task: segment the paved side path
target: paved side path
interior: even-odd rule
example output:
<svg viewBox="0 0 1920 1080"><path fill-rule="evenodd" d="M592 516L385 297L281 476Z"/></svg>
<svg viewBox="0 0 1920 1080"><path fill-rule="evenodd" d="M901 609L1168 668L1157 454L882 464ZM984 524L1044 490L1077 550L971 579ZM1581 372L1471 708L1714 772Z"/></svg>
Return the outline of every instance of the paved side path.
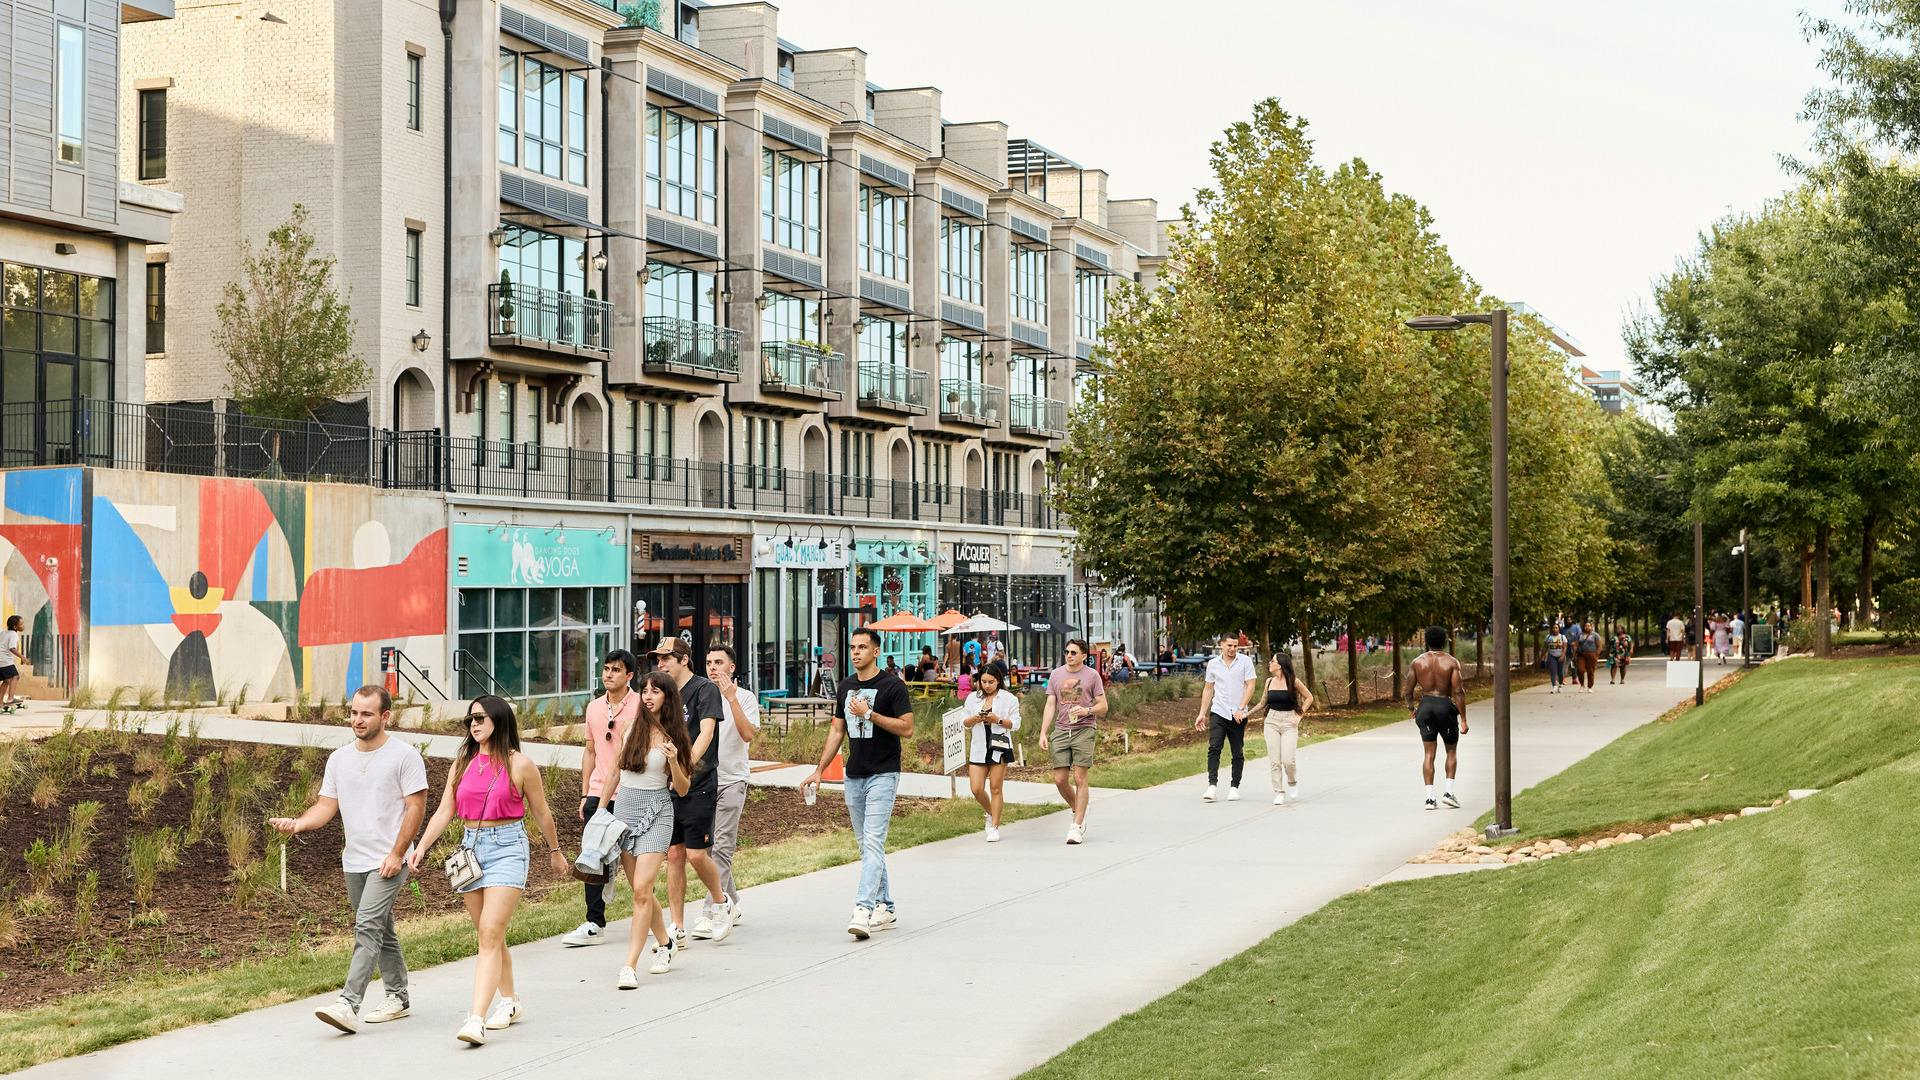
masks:
<svg viewBox="0 0 1920 1080"><path fill-rule="evenodd" d="M575 1078L609 1070L716 1076L979 1078L1013 1075L1246 948L1278 928L1421 854L1491 804L1490 711L1476 705L1462 758L1462 810L1427 812L1420 807L1417 739L1410 722L1317 744L1301 752L1303 801L1273 808L1263 762L1250 769L1242 802L1203 804L1195 779L1096 799L1086 845L1064 846L1065 817L1056 815L1015 824L995 846L971 836L896 853L889 860L901 928L857 944L843 932L858 872L857 863L756 888L745 894L745 921L725 944L696 943L669 976L645 977L637 992L614 990L621 945L567 951L550 939L514 949L515 974L528 1012L524 1022L470 1051L453 1038L468 1006L471 960L412 973L413 1016L351 1037L330 1033L311 1013L332 995L283 1005L29 1071L23 1076L83 1080L162 1080L224 1074L237 1061L271 1062L275 1080L336 1080L357 1075ZM1647 663L1636 685L1552 697L1539 688L1516 695L1513 769L1516 788L1539 781L1677 703L1686 693L1661 687L1656 664Z"/></svg>
<svg viewBox="0 0 1920 1080"><path fill-rule="evenodd" d="M134 722L146 734L163 735L170 725L198 722L200 736L208 739L296 747L315 746L330 749L346 744L353 736L346 726L259 720L213 714L121 713L121 723ZM105 727L108 716L101 710L68 710L57 703L34 703L27 709L0 719L0 735L9 730L34 735L58 731L64 717L71 711L80 727ZM955 779L928 773L903 773L899 794L933 798L970 797L964 771ZM811 767L754 760L750 782L753 786L796 788L811 774ZM1003 798L1007 803L1036 805L1065 805L1050 783L1010 780L1004 783ZM578 770L582 754L579 745L526 743L522 750L537 763ZM391 734L411 745L426 744L429 756L451 760L462 740L458 736L394 730ZM1098 794L1118 794L1111 789L1095 789Z"/></svg>

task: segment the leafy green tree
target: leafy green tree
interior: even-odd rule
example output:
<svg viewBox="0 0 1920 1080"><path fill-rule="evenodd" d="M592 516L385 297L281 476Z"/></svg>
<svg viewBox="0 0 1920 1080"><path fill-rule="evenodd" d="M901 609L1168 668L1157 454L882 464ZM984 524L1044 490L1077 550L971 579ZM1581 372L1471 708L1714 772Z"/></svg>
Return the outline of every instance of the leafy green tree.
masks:
<svg viewBox="0 0 1920 1080"><path fill-rule="evenodd" d="M306 418L319 404L369 390L372 370L354 350L354 323L349 302L340 296L333 280L335 258L317 256L305 206L296 203L288 219L269 233L265 245L257 251L249 244L244 252L242 280L228 283L218 308L214 340L225 356L231 398L250 414L286 419Z"/></svg>

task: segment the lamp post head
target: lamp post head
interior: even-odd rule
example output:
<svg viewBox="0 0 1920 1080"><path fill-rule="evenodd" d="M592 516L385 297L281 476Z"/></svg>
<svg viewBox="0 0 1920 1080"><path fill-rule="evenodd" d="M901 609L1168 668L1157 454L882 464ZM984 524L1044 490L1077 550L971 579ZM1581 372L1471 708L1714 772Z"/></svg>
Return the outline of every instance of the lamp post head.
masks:
<svg viewBox="0 0 1920 1080"><path fill-rule="evenodd" d="M1460 318L1452 315L1423 315L1407 320L1405 325L1409 328L1418 331L1450 331L1460 329L1464 324Z"/></svg>

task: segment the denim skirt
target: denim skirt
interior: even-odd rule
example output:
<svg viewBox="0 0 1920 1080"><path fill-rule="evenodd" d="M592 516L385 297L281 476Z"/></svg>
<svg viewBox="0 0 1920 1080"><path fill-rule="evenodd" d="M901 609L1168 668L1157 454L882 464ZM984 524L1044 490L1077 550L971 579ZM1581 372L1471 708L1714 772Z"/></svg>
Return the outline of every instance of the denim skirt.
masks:
<svg viewBox="0 0 1920 1080"><path fill-rule="evenodd" d="M477 881L458 891L462 893L493 887L507 887L525 890L529 864L529 844L523 822L517 821L506 825L465 829L463 843L474 850L482 872Z"/></svg>

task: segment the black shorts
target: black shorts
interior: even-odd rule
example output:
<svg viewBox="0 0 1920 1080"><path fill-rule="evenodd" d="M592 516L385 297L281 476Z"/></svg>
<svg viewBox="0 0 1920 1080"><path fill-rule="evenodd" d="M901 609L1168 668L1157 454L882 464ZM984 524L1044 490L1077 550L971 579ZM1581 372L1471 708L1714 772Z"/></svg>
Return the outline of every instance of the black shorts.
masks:
<svg viewBox="0 0 1920 1080"><path fill-rule="evenodd" d="M7 664L0 667L0 682L4 682L18 677L19 673L18 669L15 665Z"/></svg>
<svg viewBox="0 0 1920 1080"><path fill-rule="evenodd" d="M1414 718L1423 742L1431 743L1441 739L1449 748L1457 744L1459 737L1459 712L1451 698L1434 695L1423 695Z"/></svg>
<svg viewBox="0 0 1920 1080"><path fill-rule="evenodd" d="M691 786L686 796L674 796L672 800L674 819L670 845L702 850L712 847L712 832L716 814L718 789L717 770L713 770Z"/></svg>

